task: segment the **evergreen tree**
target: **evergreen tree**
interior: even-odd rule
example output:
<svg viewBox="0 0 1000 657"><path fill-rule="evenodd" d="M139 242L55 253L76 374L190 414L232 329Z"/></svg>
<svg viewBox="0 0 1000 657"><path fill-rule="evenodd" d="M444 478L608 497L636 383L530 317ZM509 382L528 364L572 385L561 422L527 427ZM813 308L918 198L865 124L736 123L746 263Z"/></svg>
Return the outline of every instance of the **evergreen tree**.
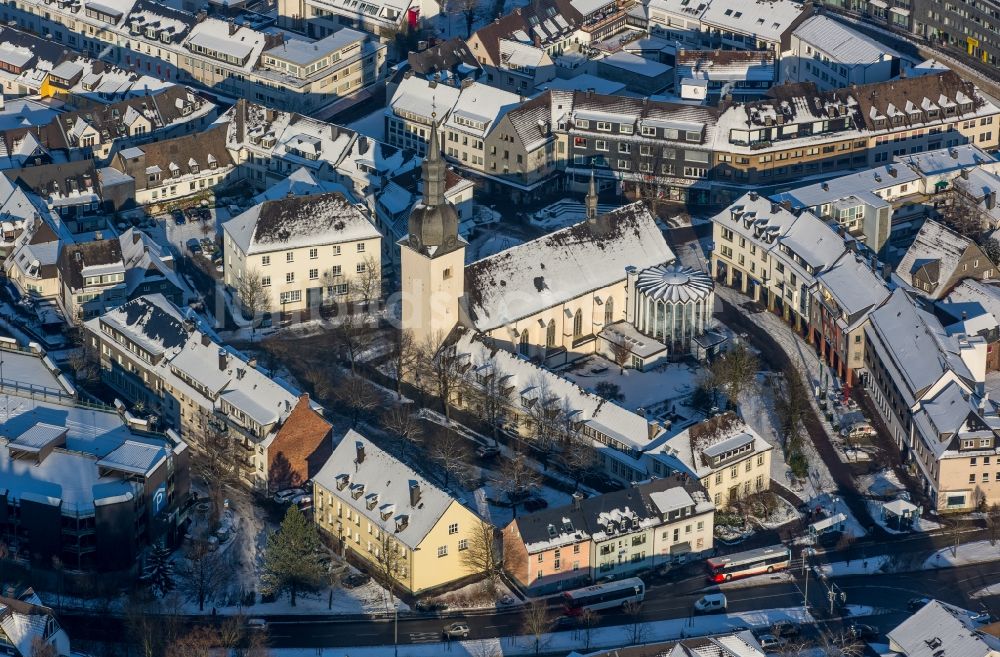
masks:
<svg viewBox="0 0 1000 657"><path fill-rule="evenodd" d="M290 593L292 606L295 606L298 591L318 588L324 580L324 569L318 558L321 545L315 526L305 518L297 506L292 505L287 512L279 530L268 536L264 556L262 581L264 590L269 593L277 594L286 590Z"/></svg>
<svg viewBox="0 0 1000 657"><path fill-rule="evenodd" d="M155 597L160 598L175 589L174 572L174 566L170 559L171 553L164 543L159 542L152 549L142 578L147 584Z"/></svg>

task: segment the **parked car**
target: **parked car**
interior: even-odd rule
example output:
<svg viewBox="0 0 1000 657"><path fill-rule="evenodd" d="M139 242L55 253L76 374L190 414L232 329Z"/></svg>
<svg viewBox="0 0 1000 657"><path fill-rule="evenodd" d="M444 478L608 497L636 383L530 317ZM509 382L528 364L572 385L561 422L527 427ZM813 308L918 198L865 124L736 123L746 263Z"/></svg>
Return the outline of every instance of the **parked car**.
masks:
<svg viewBox="0 0 1000 657"><path fill-rule="evenodd" d="M300 488L290 488L292 489L287 489L276 492L273 497L274 501L283 504L290 502L294 498L305 494L304 490Z"/></svg>
<svg viewBox="0 0 1000 657"><path fill-rule="evenodd" d="M303 493L292 498L291 502L303 510L312 507L313 500L311 494Z"/></svg>
<svg viewBox="0 0 1000 657"><path fill-rule="evenodd" d="M463 639L468 637L470 630L469 626L463 622L456 622L448 625L443 628L443 634L446 639L463 638Z"/></svg>
<svg viewBox="0 0 1000 657"><path fill-rule="evenodd" d="M483 446L478 448L476 452L477 456L481 459L492 459L497 457L500 453L499 447L493 446Z"/></svg>
<svg viewBox="0 0 1000 657"><path fill-rule="evenodd" d="M265 631L267 628L267 620L260 618L249 618L246 624L247 628L253 631Z"/></svg>
<svg viewBox="0 0 1000 657"><path fill-rule="evenodd" d="M758 637L758 641L762 649L767 652L776 650L782 647L786 643L785 639L776 636L772 634L763 634Z"/></svg>
<svg viewBox="0 0 1000 657"><path fill-rule="evenodd" d="M342 578L342 584L347 588L357 588L366 584L371 581L371 577L369 575L362 573L351 573Z"/></svg>
<svg viewBox="0 0 1000 657"><path fill-rule="evenodd" d="M870 625L858 623L853 623L847 629L848 635L854 639L865 641L873 641L877 639L880 633L879 633L878 629Z"/></svg>
<svg viewBox="0 0 1000 657"><path fill-rule="evenodd" d="M211 210L207 208L202 208L198 210L198 218L201 220L211 220L212 218Z"/></svg>
<svg viewBox="0 0 1000 657"><path fill-rule="evenodd" d="M415 603L415 609L420 612L436 612L448 610L448 604L434 600L420 600Z"/></svg>
<svg viewBox="0 0 1000 657"><path fill-rule="evenodd" d="M911 613L917 611L931 602L931 599L926 597L916 597L918 598L913 598L908 601L907 606L908 609Z"/></svg>
<svg viewBox="0 0 1000 657"><path fill-rule="evenodd" d="M174 221L175 225L183 225L186 223L186 219L184 213L176 209L172 214Z"/></svg>
<svg viewBox="0 0 1000 657"><path fill-rule="evenodd" d="M727 609L727 599L725 595L720 593L710 594L704 596L695 602L694 611L697 614L705 614L724 613Z"/></svg>
<svg viewBox="0 0 1000 657"><path fill-rule="evenodd" d="M557 618L554 623L553 629L558 630L565 630L576 629L579 623L578 617L563 615Z"/></svg>
<svg viewBox="0 0 1000 657"><path fill-rule="evenodd" d="M533 497L524 501L523 505L526 511L532 512L544 509L548 507L548 503L545 499L538 497Z"/></svg>
<svg viewBox="0 0 1000 657"><path fill-rule="evenodd" d="M191 253L195 255L199 254L203 251L200 242L195 238L190 238L186 244Z"/></svg>

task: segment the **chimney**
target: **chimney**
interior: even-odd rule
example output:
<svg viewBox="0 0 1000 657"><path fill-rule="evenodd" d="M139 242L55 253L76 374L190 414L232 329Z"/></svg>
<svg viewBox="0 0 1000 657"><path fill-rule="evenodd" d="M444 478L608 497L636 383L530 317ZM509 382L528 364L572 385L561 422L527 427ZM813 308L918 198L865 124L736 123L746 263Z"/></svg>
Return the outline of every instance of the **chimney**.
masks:
<svg viewBox="0 0 1000 657"><path fill-rule="evenodd" d="M462 89L466 89L472 86L475 81L471 78L466 78L461 81L461 87Z"/></svg>
<svg viewBox="0 0 1000 657"><path fill-rule="evenodd" d="M579 511L581 510L581 503L584 498L584 494L580 492L576 492L572 494L572 505L574 510Z"/></svg>
<svg viewBox="0 0 1000 657"><path fill-rule="evenodd" d="M357 440L356 445L356 463L360 464L364 462L365 456L365 450L363 442ZM412 498L412 491L411 496Z"/></svg>
<svg viewBox="0 0 1000 657"><path fill-rule="evenodd" d="M102 241L103 239L103 235L102 231L95 231L94 236L95 241Z"/></svg>
<svg viewBox="0 0 1000 657"><path fill-rule="evenodd" d="M962 310L961 317L962 321L966 321L968 318L967 311Z"/></svg>
<svg viewBox="0 0 1000 657"><path fill-rule="evenodd" d="M759 197L758 193L754 191L750 191L749 196L751 201L757 201Z"/></svg>
<svg viewBox="0 0 1000 657"><path fill-rule="evenodd" d="M887 172L890 176L894 178L897 177L898 172L896 168L895 167L891 165L887 167Z"/></svg>
<svg viewBox="0 0 1000 657"><path fill-rule="evenodd" d="M991 190L986 196L984 200L987 209L991 210L995 208L996 204L997 194L996 190Z"/></svg>
<svg viewBox="0 0 1000 657"><path fill-rule="evenodd" d="M227 364L227 351L223 348L218 349L218 366L220 371L225 371Z"/></svg>
<svg viewBox="0 0 1000 657"><path fill-rule="evenodd" d="M969 172L967 169L963 168L960 173L962 179L963 179L967 180L969 176Z"/></svg>
<svg viewBox="0 0 1000 657"><path fill-rule="evenodd" d="M421 495L420 486L418 482L414 481L410 481L409 488L410 506L415 508L419 504Z"/></svg>
<svg viewBox="0 0 1000 657"><path fill-rule="evenodd" d="M234 35L237 32L238 28L233 17L228 20L228 32L230 36Z"/></svg>
<svg viewBox="0 0 1000 657"><path fill-rule="evenodd" d="M201 333L201 342L203 346L210 346L211 342L210 336L205 333Z"/></svg>

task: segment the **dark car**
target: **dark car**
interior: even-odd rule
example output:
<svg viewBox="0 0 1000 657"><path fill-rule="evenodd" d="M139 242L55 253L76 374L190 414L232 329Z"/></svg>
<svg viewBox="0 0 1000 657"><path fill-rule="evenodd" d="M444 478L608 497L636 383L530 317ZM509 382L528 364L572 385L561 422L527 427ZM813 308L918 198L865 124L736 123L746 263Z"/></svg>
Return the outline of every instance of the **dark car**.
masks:
<svg viewBox="0 0 1000 657"><path fill-rule="evenodd" d="M415 609L419 612L436 612L448 610L448 605L442 602L433 600L427 601L420 600L415 603Z"/></svg>
<svg viewBox="0 0 1000 657"><path fill-rule="evenodd" d="M179 209L175 209L170 213L176 223L184 223L184 216L183 212Z"/></svg>
<svg viewBox="0 0 1000 657"><path fill-rule="evenodd" d="M848 635L855 639L866 641L873 641L877 639L880 633L877 628L870 625L858 623L853 623L847 629Z"/></svg>
<svg viewBox="0 0 1000 657"><path fill-rule="evenodd" d="M196 238L192 238L187 241L187 246L191 253L196 255L202 252L202 248L200 243Z"/></svg>
<svg viewBox="0 0 1000 657"><path fill-rule="evenodd" d="M579 619L576 617L564 615L557 618L554 623L553 629L557 630L565 630L576 629L579 624Z"/></svg>
<svg viewBox="0 0 1000 657"><path fill-rule="evenodd" d="M910 599L907 604L907 609L911 612L917 611L931 602L931 599L926 597L919 597Z"/></svg>
<svg viewBox="0 0 1000 657"><path fill-rule="evenodd" d="M371 581L371 577L369 575L362 573L351 573L342 578L342 584L347 588L357 588L366 584Z"/></svg>
<svg viewBox="0 0 1000 657"><path fill-rule="evenodd" d="M493 446L482 446L477 449L476 453L479 458L484 460L496 458L500 453L499 447Z"/></svg>
<svg viewBox="0 0 1000 657"><path fill-rule="evenodd" d="M770 632L777 637L790 638L795 638L801 635L801 627L794 623L787 621L778 621L771 625Z"/></svg>
<svg viewBox="0 0 1000 657"><path fill-rule="evenodd" d="M203 208L198 211L198 216L200 220L211 220L212 218L211 210L207 208Z"/></svg>
<svg viewBox="0 0 1000 657"><path fill-rule="evenodd" d="M544 509L548 507L548 503L544 498L533 497L524 501L523 505L526 511L535 512Z"/></svg>

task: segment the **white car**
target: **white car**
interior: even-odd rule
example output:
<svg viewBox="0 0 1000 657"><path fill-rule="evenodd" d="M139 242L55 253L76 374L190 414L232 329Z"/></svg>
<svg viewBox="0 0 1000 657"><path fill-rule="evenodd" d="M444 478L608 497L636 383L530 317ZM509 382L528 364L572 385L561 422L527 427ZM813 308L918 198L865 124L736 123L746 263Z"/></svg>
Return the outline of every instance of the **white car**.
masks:
<svg viewBox="0 0 1000 657"><path fill-rule="evenodd" d="M727 600L725 595L720 593L710 594L704 596L697 601L694 606L694 612L697 614L705 614L724 613L727 608Z"/></svg>
<svg viewBox="0 0 1000 657"><path fill-rule="evenodd" d="M274 501L280 504L284 504L292 501L295 497L305 495L306 493L302 488L292 488L279 491L273 496Z"/></svg>

